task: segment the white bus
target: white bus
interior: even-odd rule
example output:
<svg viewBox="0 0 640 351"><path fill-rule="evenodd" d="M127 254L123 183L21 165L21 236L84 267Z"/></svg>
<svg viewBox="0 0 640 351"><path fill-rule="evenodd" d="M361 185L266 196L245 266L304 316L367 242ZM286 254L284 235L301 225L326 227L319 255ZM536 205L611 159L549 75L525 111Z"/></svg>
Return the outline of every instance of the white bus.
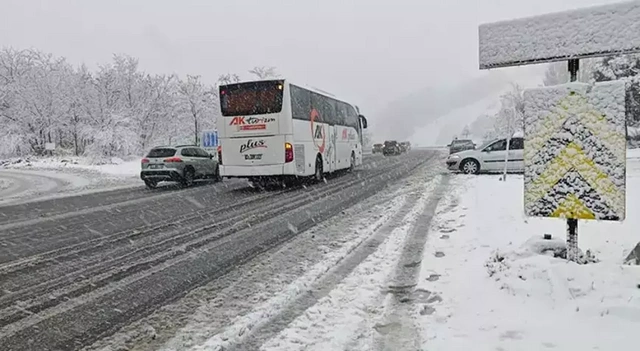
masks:
<svg viewBox="0 0 640 351"><path fill-rule="evenodd" d="M221 111L217 124L220 145L218 157L221 163L221 175L230 178L246 178L257 184L263 184L269 181L300 177L313 177L319 181L324 179L324 174L344 169L352 169L362 164L363 128L367 127L367 119L358 113L357 107L316 89L304 88L284 80L264 80L226 85L219 87Z"/></svg>

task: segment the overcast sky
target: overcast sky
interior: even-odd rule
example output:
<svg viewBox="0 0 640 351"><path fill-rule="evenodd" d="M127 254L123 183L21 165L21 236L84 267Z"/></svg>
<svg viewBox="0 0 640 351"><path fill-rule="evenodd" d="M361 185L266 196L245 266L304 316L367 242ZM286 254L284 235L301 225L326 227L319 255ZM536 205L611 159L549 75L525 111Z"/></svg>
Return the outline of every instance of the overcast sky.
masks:
<svg viewBox="0 0 640 351"><path fill-rule="evenodd" d="M54 0L0 0L0 45L18 48L36 48L67 58L74 64L85 63L90 66L109 61L112 53L125 53L139 58L142 69L154 73L198 74L212 84L221 73L234 72L247 79L246 70L257 65L274 65L285 77L332 92L361 106L364 112L384 107L386 102L423 87L457 83L479 73L477 59L477 25L482 23L619 1L613 0L466 0L438 1L416 0L327 0L317 1L295 0Z"/></svg>

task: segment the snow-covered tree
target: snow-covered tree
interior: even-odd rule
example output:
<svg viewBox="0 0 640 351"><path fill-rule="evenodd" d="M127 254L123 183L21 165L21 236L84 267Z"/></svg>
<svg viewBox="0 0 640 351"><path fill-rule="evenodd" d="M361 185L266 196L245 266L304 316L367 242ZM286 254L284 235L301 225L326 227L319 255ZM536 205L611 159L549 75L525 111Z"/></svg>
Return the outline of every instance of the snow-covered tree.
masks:
<svg viewBox="0 0 640 351"><path fill-rule="evenodd" d="M511 89L500 97L501 105L500 109L494 118L494 130L496 136L503 137L512 136L514 133L523 131L524 125L524 108L523 89L517 84L513 83Z"/></svg>
<svg viewBox="0 0 640 351"><path fill-rule="evenodd" d="M598 60L594 66L594 79L599 82L601 81L620 80L624 81L626 85L626 117L628 127L640 127L640 54L635 55L626 55L611 57L605 57Z"/></svg>
<svg viewBox="0 0 640 351"><path fill-rule="evenodd" d="M462 130L461 134L460 134L462 138L469 138L471 135L470 129L468 125L465 125L463 129Z"/></svg>
<svg viewBox="0 0 640 351"><path fill-rule="evenodd" d="M564 61L549 63L543 80L544 86L553 86L570 82L570 74L568 70L568 63ZM577 75L577 81L580 82L589 83L594 81L594 71L596 63L595 59L581 59L579 65L579 69Z"/></svg>
<svg viewBox="0 0 640 351"><path fill-rule="evenodd" d="M193 75L183 78L173 75L152 75L141 70L137 59L127 55L114 55L110 62L98 66L94 71L84 66L74 67L63 59L34 49L20 50L9 48L0 48L0 146L0 157L41 154L46 143L55 142L57 153L89 156L99 158L114 156L140 155L153 146L181 142L197 142L202 130L215 128L215 121L219 111L217 85L240 82L240 77L235 74L222 74L213 86L205 83L201 77ZM278 77L274 67L256 67L249 72L262 79Z"/></svg>
<svg viewBox="0 0 640 351"><path fill-rule="evenodd" d="M236 83L240 82L240 77L236 74L227 73L219 76L217 82L218 80L218 85L224 85Z"/></svg>
<svg viewBox="0 0 640 351"><path fill-rule="evenodd" d="M178 108L180 112L190 123L193 127L192 132L194 143L198 143L200 134L204 129L215 127L215 112L217 105L217 95L214 90L206 87L201 81L201 76L190 76L184 81L179 81L177 90L178 96Z"/></svg>
<svg viewBox="0 0 640 351"><path fill-rule="evenodd" d="M279 78L280 76L277 72L276 68L272 66L257 66L250 70L249 69L249 73L255 75L258 79L262 80L266 79Z"/></svg>

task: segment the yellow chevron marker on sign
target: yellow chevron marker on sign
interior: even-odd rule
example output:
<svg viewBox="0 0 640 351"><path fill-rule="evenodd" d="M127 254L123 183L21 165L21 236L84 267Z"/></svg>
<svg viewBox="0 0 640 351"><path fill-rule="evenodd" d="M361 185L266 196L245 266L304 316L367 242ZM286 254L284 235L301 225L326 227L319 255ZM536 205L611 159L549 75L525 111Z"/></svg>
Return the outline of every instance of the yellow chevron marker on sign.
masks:
<svg viewBox="0 0 640 351"><path fill-rule="evenodd" d="M560 217L576 219L619 220L625 219L625 166L626 162L625 117L625 88L623 82L609 82L592 85L577 83L572 83L559 86L533 89L525 91L525 139L524 156L525 170L524 185L525 191L524 204L526 215L538 217Z"/></svg>
<svg viewBox="0 0 640 351"><path fill-rule="evenodd" d="M625 209L618 206L624 199L624 193L621 193L617 186L609 179L609 176L599 169L595 164L583 151L579 146L572 142L554 158L541 175L536 178L526 194L527 199L533 203L549 193L552 189L569 171L574 170L586 181L591 188L597 192L614 211L620 212ZM574 217L580 219L584 219L581 217Z"/></svg>
<svg viewBox="0 0 640 351"><path fill-rule="evenodd" d="M539 121L533 128L537 130L546 130L551 134L560 130L565 122L573 115L581 117L579 123L594 135L598 135L600 141L606 147L612 151L617 153L615 156L624 160L626 150L611 146L625 142L625 130L616 124L608 123L606 115L599 112L589 103L585 96L569 92L568 96L557 104L555 113L548 114L547 117ZM548 138L538 138L530 143L530 152L537 153L543 148Z"/></svg>
<svg viewBox="0 0 640 351"><path fill-rule="evenodd" d="M569 194L565 200L561 202L554 212L549 217L571 218L588 219L594 219L596 218L593 212L587 208L587 207L578 197L573 194Z"/></svg>

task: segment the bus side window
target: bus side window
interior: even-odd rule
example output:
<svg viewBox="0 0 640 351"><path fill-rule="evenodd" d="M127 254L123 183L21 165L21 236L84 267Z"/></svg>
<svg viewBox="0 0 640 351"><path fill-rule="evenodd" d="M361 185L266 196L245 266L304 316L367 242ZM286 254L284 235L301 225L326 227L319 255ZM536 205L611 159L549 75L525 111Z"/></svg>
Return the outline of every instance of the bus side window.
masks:
<svg viewBox="0 0 640 351"><path fill-rule="evenodd" d="M311 109L313 109L317 110L319 114L319 118L315 122L327 123L327 118L325 115L324 107L324 103L323 101L324 97L318 94L312 92L311 95Z"/></svg>
<svg viewBox="0 0 640 351"><path fill-rule="evenodd" d="M325 122L331 125L336 125L337 121L335 109L335 105L334 100L329 98L323 97L324 102L323 103L324 110L324 114L326 117Z"/></svg>
<svg viewBox="0 0 640 351"><path fill-rule="evenodd" d="M292 111L292 116L294 119L305 120L310 120L311 104L311 99L310 92L306 90L290 84L291 97Z"/></svg>
<svg viewBox="0 0 640 351"><path fill-rule="evenodd" d="M340 125L346 125L347 120L346 116L347 112L346 104L342 102L336 101L335 105L336 107L336 123Z"/></svg>
<svg viewBox="0 0 640 351"><path fill-rule="evenodd" d="M357 130L359 130L359 126L358 115L354 108L353 107L349 105L348 108L347 121L346 125L347 125L356 129Z"/></svg>

